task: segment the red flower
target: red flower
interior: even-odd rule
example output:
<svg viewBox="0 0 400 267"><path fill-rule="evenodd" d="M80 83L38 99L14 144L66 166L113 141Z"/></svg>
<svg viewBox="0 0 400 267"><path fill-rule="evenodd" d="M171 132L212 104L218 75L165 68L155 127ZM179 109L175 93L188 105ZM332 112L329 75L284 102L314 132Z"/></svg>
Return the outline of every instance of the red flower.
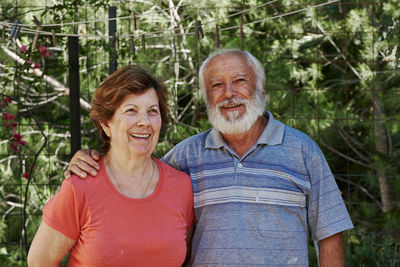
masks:
<svg viewBox="0 0 400 267"><path fill-rule="evenodd" d="M16 132L14 132L13 136L15 141L19 143L20 143L23 137L23 136Z"/></svg>
<svg viewBox="0 0 400 267"><path fill-rule="evenodd" d="M37 62L35 62L34 67L35 68L40 68L41 66L41 64Z"/></svg>
<svg viewBox="0 0 400 267"><path fill-rule="evenodd" d="M22 141L21 139L20 144L24 146L27 145L27 142L23 140Z"/></svg>
<svg viewBox="0 0 400 267"><path fill-rule="evenodd" d="M20 49L21 49L22 52L26 53L27 51L27 49L25 45L22 45Z"/></svg>
<svg viewBox="0 0 400 267"><path fill-rule="evenodd" d="M46 58L46 57L50 56L50 54L46 47L47 46L42 45L40 47L39 45L39 49L38 47L40 54L41 52L42 57Z"/></svg>
<svg viewBox="0 0 400 267"><path fill-rule="evenodd" d="M34 62L31 60L27 60L26 63L31 64Z"/></svg>
<svg viewBox="0 0 400 267"><path fill-rule="evenodd" d="M18 145L18 143L14 142L9 145L9 149L14 150L16 152L20 151L19 150Z"/></svg>
<svg viewBox="0 0 400 267"><path fill-rule="evenodd" d="M8 122L5 124L6 128L9 128L10 126L10 124Z"/></svg>
<svg viewBox="0 0 400 267"><path fill-rule="evenodd" d="M29 178L29 174L26 172L25 171L22 175L23 178L28 180Z"/></svg>
<svg viewBox="0 0 400 267"><path fill-rule="evenodd" d="M13 100L11 100L13 99L9 97L5 97L3 101L4 103L8 103L7 102L11 104Z"/></svg>
<svg viewBox="0 0 400 267"><path fill-rule="evenodd" d="M7 112L4 112L3 116L3 120L7 121L12 120L16 119L15 118L15 115L11 114Z"/></svg>
<svg viewBox="0 0 400 267"><path fill-rule="evenodd" d="M13 122L12 125L13 128L15 129L17 126L18 125L17 122Z"/></svg>

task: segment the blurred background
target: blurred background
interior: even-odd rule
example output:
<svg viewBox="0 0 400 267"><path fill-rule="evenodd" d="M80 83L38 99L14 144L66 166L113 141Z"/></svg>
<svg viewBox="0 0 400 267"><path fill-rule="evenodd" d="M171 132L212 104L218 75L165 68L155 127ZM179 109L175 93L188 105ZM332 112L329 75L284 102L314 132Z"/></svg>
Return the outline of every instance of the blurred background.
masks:
<svg viewBox="0 0 400 267"><path fill-rule="evenodd" d="M219 48L238 48L247 50L257 57L265 67L267 81L265 87L269 100L266 108L279 120L308 134L320 145L331 167L356 229L346 232L346 266L400 266L400 216L399 212L400 172L400 77L399 67L400 1L375 1L247 0L194 1L182 0L130 0L122 1L64 0L3 0L0 5L0 228L0 266L26 266L27 251L40 222L43 205L58 190L71 155L79 148L98 148L100 143L95 129L89 118L91 97L98 84L118 68L128 64L140 64L166 83L169 91L170 121L162 133L155 155L159 158L181 140L210 128L198 83L198 68L209 53ZM310 266L318 266L312 243L310 242Z"/></svg>

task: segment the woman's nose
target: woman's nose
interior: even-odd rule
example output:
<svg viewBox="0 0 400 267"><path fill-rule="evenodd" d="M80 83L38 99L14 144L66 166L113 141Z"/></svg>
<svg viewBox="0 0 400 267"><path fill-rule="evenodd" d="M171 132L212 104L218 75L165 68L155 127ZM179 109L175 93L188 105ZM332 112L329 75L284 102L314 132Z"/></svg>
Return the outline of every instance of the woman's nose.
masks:
<svg viewBox="0 0 400 267"><path fill-rule="evenodd" d="M140 116L139 117L137 123L140 126L148 126L150 123L149 117L147 113L142 113L138 115Z"/></svg>

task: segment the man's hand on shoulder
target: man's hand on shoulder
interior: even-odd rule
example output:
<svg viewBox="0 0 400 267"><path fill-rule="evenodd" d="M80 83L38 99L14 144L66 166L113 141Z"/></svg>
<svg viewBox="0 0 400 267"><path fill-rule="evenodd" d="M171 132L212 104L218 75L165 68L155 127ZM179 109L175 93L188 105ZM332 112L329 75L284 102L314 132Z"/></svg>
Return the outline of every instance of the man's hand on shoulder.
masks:
<svg viewBox="0 0 400 267"><path fill-rule="evenodd" d="M74 174L82 178L86 178L87 174L89 174L93 176L97 175L97 171L101 169L97 162L100 158L100 153L96 150L89 150L91 151L84 150L80 150L75 153L70 162L68 168L64 173L64 178L70 178Z"/></svg>

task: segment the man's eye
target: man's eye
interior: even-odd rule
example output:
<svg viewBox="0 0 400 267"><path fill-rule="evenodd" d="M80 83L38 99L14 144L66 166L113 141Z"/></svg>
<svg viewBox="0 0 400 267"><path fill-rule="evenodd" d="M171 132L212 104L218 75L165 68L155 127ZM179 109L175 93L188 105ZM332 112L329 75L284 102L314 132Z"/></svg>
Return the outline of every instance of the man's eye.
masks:
<svg viewBox="0 0 400 267"><path fill-rule="evenodd" d="M212 87L217 88L223 85L221 84L223 83L216 83L212 85Z"/></svg>

